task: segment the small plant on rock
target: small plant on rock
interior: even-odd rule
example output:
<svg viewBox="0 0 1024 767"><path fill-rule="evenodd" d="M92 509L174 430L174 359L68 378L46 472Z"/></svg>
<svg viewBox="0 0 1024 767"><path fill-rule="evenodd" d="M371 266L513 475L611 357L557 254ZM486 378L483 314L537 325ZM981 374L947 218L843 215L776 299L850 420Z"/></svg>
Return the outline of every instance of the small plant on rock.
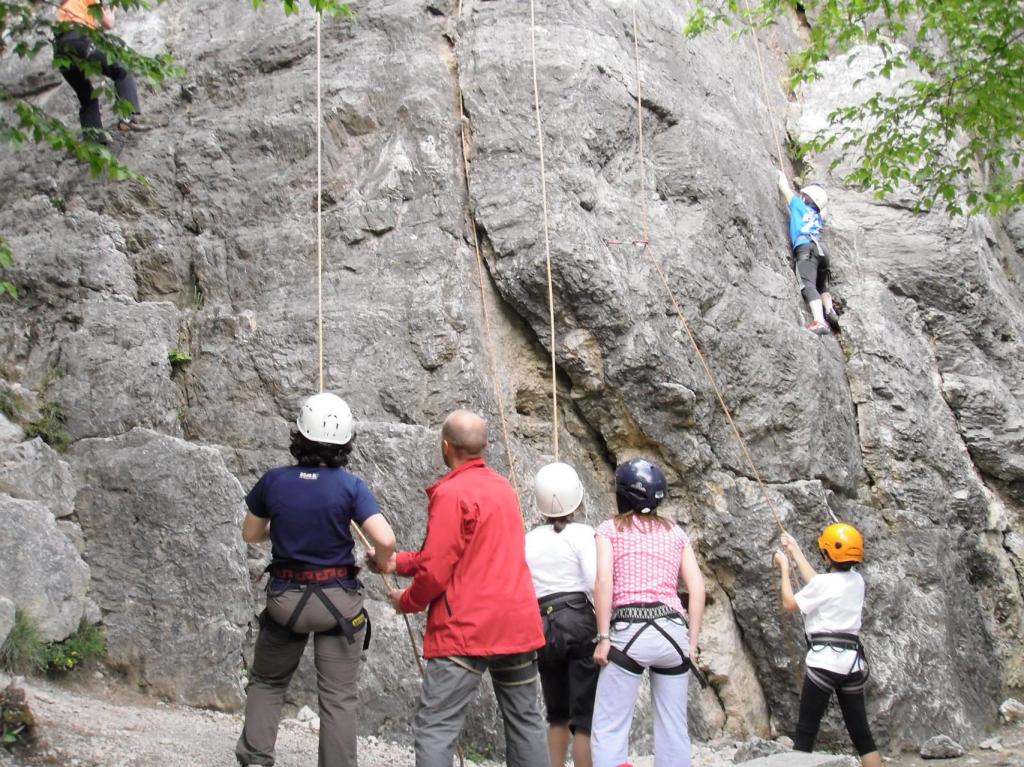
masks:
<svg viewBox="0 0 1024 767"><path fill-rule="evenodd" d="M44 666L46 646L35 623L24 611L16 609L14 625L0 649L0 668L11 673L26 674L41 670Z"/></svg>
<svg viewBox="0 0 1024 767"><path fill-rule="evenodd" d="M0 694L0 742L7 748L27 742L31 737L34 724L34 718L29 707L25 691L11 683Z"/></svg>
<svg viewBox="0 0 1024 767"><path fill-rule="evenodd" d="M59 452L64 452L70 444L71 440L70 435L64 430L65 416L62 408L59 403L51 401L46 403L41 407L37 418L28 422L24 426L26 437L30 439L38 436L45 442Z"/></svg>
<svg viewBox="0 0 1024 767"><path fill-rule="evenodd" d="M192 359L189 353L185 351L177 349L174 349L168 352L168 359L174 371L180 370L185 365L191 362Z"/></svg>
<svg viewBox="0 0 1024 767"><path fill-rule="evenodd" d="M44 651L44 666L47 671L62 673L73 670L88 660L104 657L106 653L106 641L105 636L100 626L83 621L77 630L72 635L62 642L46 644Z"/></svg>

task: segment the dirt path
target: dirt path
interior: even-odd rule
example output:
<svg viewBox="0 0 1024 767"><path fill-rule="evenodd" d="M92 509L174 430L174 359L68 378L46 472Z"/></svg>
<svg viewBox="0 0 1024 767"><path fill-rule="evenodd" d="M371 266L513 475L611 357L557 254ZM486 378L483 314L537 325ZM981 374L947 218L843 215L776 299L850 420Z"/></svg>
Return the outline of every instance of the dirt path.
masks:
<svg viewBox="0 0 1024 767"><path fill-rule="evenodd" d="M70 686L34 679L27 686L39 730L39 744L32 754L18 757L27 767L237 767L232 750L241 727L241 716L162 703L104 679ZM892 767L913 767L949 765L968 767L1024 767L1024 725L1003 728L996 734L1001 750L978 750L960 759L924 761L915 756L901 755L884 760ZM317 762L317 736L308 725L293 719L283 720L278 741L277 767L309 767ZM360 767L414 767L413 753L410 747L369 737L360 739ZM694 745L694 764L703 767L731 767L736 744L718 743Z"/></svg>

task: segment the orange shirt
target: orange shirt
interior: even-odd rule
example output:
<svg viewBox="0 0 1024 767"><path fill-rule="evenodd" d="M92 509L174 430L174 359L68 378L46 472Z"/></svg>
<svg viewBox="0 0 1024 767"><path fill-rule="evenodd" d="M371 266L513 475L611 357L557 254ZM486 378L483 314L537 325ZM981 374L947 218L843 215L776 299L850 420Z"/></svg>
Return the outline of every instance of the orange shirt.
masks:
<svg viewBox="0 0 1024 767"><path fill-rule="evenodd" d="M98 27L98 20L89 13L89 7L98 4L100 0L66 0L60 6L57 12L57 22L78 23L94 29Z"/></svg>

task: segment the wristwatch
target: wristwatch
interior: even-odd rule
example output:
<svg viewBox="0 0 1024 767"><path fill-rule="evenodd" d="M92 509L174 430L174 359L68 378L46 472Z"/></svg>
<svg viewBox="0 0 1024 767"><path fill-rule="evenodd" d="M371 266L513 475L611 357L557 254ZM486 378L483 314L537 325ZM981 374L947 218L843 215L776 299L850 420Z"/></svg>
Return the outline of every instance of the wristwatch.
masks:
<svg viewBox="0 0 1024 767"><path fill-rule="evenodd" d="M604 641L602 640L610 641L610 634L604 633L597 633L594 641L597 642Z"/></svg>

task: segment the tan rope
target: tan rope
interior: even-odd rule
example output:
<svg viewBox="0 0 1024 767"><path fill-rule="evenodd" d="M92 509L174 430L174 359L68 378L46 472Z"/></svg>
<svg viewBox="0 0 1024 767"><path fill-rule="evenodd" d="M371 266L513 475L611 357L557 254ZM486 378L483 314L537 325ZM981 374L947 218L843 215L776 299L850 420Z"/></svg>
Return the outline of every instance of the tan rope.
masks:
<svg viewBox="0 0 1024 767"><path fill-rule="evenodd" d="M548 294L552 395L552 424L553 450L555 461L559 459L558 413L557 390L556 345L554 309L554 300L549 231L549 213L547 193L544 147L537 69L535 6L535 0L530 0L530 22L531 55L535 112L539 153L543 214L543 225L546 261L546 270Z"/></svg>
<svg viewBox="0 0 1024 767"><path fill-rule="evenodd" d="M638 166L640 189L640 206L642 241L647 244L649 236L647 198L645 186L645 172L643 160L644 154L644 144L642 110L641 76L636 6L634 5L632 11L636 75L637 117L638 143L638 151L641 161Z"/></svg>
<svg viewBox="0 0 1024 767"><path fill-rule="evenodd" d="M749 451L748 447L739 430L708 363L695 338L658 260L654 255L648 239L647 205L641 205L643 234L643 240L638 243L645 251L656 271L675 312L680 325L687 336L702 367L705 375L714 392L729 425L739 444L743 455L760 489L773 517L781 532L786 532L781 516L771 498ZM635 56L637 69L637 98L638 126L641 122L642 108L640 59L635 6L633 12ZM638 162L640 166L640 178L644 179L644 169L645 161L642 140L638 145Z"/></svg>
<svg viewBox="0 0 1024 767"><path fill-rule="evenodd" d="M425 675L425 671L413 629L408 614L402 613L413 652L421 677ZM368 553L373 548L372 546L359 526L353 521L350 522L352 528L357 534ZM396 587L384 573L378 573L386 589L390 590Z"/></svg>
<svg viewBox="0 0 1024 767"><path fill-rule="evenodd" d="M765 68L761 52L757 30L751 24L751 31L762 84L764 99L768 117L768 121L776 146L780 171L785 169L784 155L775 122L774 115L771 105ZM749 21L750 9L747 0L744 0L744 7Z"/></svg>
<svg viewBox="0 0 1024 767"><path fill-rule="evenodd" d="M476 273L481 305L482 317L484 324L484 336L490 371L509 468L510 479L517 496L521 498L517 472L515 466L503 398L501 394L488 304L485 291L484 264L477 229L471 211L468 142L465 126L466 121L463 100L460 94L459 98L461 142L464 180L467 197L467 213L469 213L469 223L472 230L476 264Z"/></svg>
<svg viewBox="0 0 1024 767"><path fill-rule="evenodd" d="M318 277L317 281L318 289L317 297L318 303L318 350L319 372L319 391L324 392L324 333L323 310L323 268L322 245L322 160L321 127L322 118L321 97L321 16L317 11L316 16L316 132L317 154L317 219L316 223L317 239L317 263Z"/></svg>

